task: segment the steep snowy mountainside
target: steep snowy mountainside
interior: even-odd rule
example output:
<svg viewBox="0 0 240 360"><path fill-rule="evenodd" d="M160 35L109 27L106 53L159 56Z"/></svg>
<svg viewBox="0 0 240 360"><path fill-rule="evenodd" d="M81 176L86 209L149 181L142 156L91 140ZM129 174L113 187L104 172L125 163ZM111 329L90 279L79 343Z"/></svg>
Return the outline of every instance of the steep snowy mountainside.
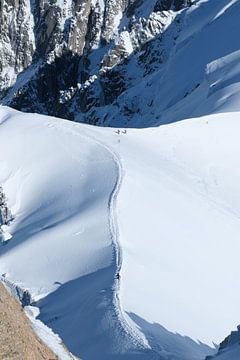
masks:
<svg viewBox="0 0 240 360"><path fill-rule="evenodd" d="M120 143L113 139L109 143L121 156L126 171L125 180L118 197L118 216L120 227L120 239L123 249L122 284L121 301L129 316L143 329L147 328L150 341L161 345L161 336L157 334L157 326L150 326L154 323L160 324L169 330L194 338L209 344L218 343L234 328L238 325L239 314L238 305L240 297L235 275L239 272L238 268L239 234L240 228L239 215L240 208L239 185L240 176L239 165L239 112L214 115L150 129L132 130L128 129L127 134L116 135ZM105 139L103 130L100 136Z"/></svg>
<svg viewBox="0 0 240 360"><path fill-rule="evenodd" d="M239 272L238 262L240 225L239 221L240 201L238 194L240 175L238 163L239 143L239 113L218 114L150 129L119 131L109 128L99 128L32 114L22 114L6 108L0 108L0 140L5 151L0 154L1 171L0 180L15 220L4 228L13 237L0 247L1 258L0 271L6 281L28 291L40 312L39 318L59 335L71 352L81 358L94 360L101 354L100 359L147 359L200 360L216 351L207 345L220 342L238 323L239 293L235 275ZM115 276L120 270L120 280Z"/></svg>
<svg viewBox="0 0 240 360"><path fill-rule="evenodd" d="M137 71L136 83L121 94L115 102L106 108L93 109L98 115L101 125L106 125L130 127L139 127L154 126L193 117L205 115L212 113L234 111L239 111L239 84L240 72L239 63L240 47L238 34L240 29L240 1L209 1L200 2L181 12L176 16L174 21L161 36L161 42L158 37L149 42L140 58L140 66L136 65L135 57L129 58L128 73L132 74L144 64L144 72L141 77ZM124 65L119 66L124 70Z"/></svg>
<svg viewBox="0 0 240 360"><path fill-rule="evenodd" d="M26 308L36 330L43 333L50 348L62 341L73 354L86 360L133 360L240 360L239 309L240 295L238 281L239 275L240 191L239 141L240 91L240 0L21 0L1 0L0 5L0 206L0 280L6 283ZM20 113L1 104L26 112Z"/></svg>
<svg viewBox="0 0 240 360"><path fill-rule="evenodd" d="M0 10L0 94L1 102L25 111L31 111L75 119L78 113L86 114L85 122L96 122L92 114L87 115L91 108L104 106L117 99L118 95L131 85L131 80L124 79L127 69L126 65L123 71L111 71L119 62L128 63L128 57L135 52L139 54L135 58L137 63L138 57L147 42L162 34L174 19L176 13L182 9L192 4L193 0L153 0L149 1L129 0L83 0L56 0L52 2L42 0L37 2L25 0L20 4L16 1L2 0Z"/></svg>
<svg viewBox="0 0 240 360"><path fill-rule="evenodd" d="M170 0L132 1L94 0L76 1L34 2L24 1L19 10L16 2L13 8L8 0L4 0L1 8L0 51L1 102L24 111L30 111L57 116L83 122L108 126L141 127L152 126L211 113L239 110L239 48L240 0L220 0L176 1ZM227 70L233 67L234 71L230 76Z"/></svg>
<svg viewBox="0 0 240 360"><path fill-rule="evenodd" d="M214 356L208 356L207 355L206 360L215 360L213 359L222 360L236 360L240 358L240 329L238 325L237 331L232 331L230 335L220 344L218 353Z"/></svg>

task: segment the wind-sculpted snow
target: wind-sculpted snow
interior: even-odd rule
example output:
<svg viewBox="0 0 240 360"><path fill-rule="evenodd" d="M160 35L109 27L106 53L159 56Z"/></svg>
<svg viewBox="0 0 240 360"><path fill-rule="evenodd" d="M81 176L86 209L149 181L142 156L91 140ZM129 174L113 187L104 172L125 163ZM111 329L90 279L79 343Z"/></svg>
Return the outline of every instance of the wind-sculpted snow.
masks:
<svg viewBox="0 0 240 360"><path fill-rule="evenodd" d="M158 359L199 360L216 352L204 343L219 342L237 325L239 292L232 274L238 274L239 197L238 136L238 114L219 115L181 122L156 129L126 130L102 129L32 114L22 114L1 107L0 141L5 150L1 155L1 180L14 220L6 229L13 237L1 250L0 270L5 280L29 291L32 301L40 310L39 318L59 335L71 352L83 359L117 359Z"/></svg>
<svg viewBox="0 0 240 360"><path fill-rule="evenodd" d="M118 296L119 281L115 277L121 266L121 257L118 264L119 250L117 224L114 207L121 180L118 159L101 139L95 140L95 135L84 126L35 115L24 115L1 107L1 124L0 139L5 151L1 155L1 180L9 200L9 205L14 215L14 221L6 228L13 237L6 245L1 247L1 273L5 281L28 291L31 297L31 302L40 308L40 319L60 336L70 351L84 359L95 359L97 354L101 354L101 359L148 359L159 358L158 353L152 349L143 331L134 326L122 308ZM185 338L177 337L185 351L189 346L184 342L190 342L190 349L197 353L201 352L201 346ZM112 129L111 134L115 140L115 134ZM174 339L175 334L168 334ZM7 141L11 135L11 142Z"/></svg>
<svg viewBox="0 0 240 360"><path fill-rule="evenodd" d="M101 354L102 359L122 358L126 353L129 358L137 354L144 359L148 358L148 351L141 338L133 335L123 320L116 296L116 249L109 217L111 201L118 183L118 167L111 153L103 146L83 134L82 129L66 122L58 123L58 119L48 119L34 115L23 115L1 107L1 119L9 118L1 123L0 140L5 152L1 154L1 179L9 199L9 205L14 215L14 221L7 229L12 235L11 241L0 249L1 257L0 269L5 281L27 290L30 294L33 302L40 308L40 319L57 332L72 352L84 358L96 359L96 354ZM11 142L7 141L11 135Z"/></svg>
<svg viewBox="0 0 240 360"><path fill-rule="evenodd" d="M145 335L151 347L161 355L165 352L173 352L174 356L179 359L201 357L195 348L195 353L186 350L181 341L179 346L176 338L172 338L166 329L208 343L218 343L233 329L238 325L238 304L240 300L239 290L235 283L235 274L239 274L238 263L239 244L238 235L240 230L239 219L240 202L239 193L240 174L238 165L239 143L238 139L239 113L226 113L182 122L158 128L141 130L127 130L127 134L121 131L112 138L112 130L89 129L120 154L125 170L125 176L118 200L118 219L120 227L120 240L123 250L123 258L121 288L121 304L132 322L136 324ZM201 349L205 354L210 350Z"/></svg>
<svg viewBox="0 0 240 360"><path fill-rule="evenodd" d="M12 237L1 249L0 271L5 281L28 291L30 295L30 303L40 309L39 318L61 338L72 353L84 359L118 359L147 359L201 360L217 351L208 346L219 342L238 325L239 291L236 281L239 271L239 221L240 201L239 192L240 172L238 164L239 144L239 113L219 114L144 130L99 128L32 114L22 114L6 108L0 108L0 141L4 150L0 155L1 168L0 179L14 219L5 229ZM229 340L215 358L231 359L231 354L239 353L237 345ZM214 63L211 70L217 71L218 67Z"/></svg>

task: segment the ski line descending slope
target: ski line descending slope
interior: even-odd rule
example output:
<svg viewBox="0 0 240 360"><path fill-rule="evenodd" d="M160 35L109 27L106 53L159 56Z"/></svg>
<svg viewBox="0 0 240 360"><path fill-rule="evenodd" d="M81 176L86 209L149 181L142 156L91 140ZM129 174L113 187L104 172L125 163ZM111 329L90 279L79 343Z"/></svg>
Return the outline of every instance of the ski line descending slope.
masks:
<svg viewBox="0 0 240 360"><path fill-rule="evenodd" d="M236 116L217 116L184 122L154 129L138 130L128 130L127 135L116 136L114 129L93 127L38 115L21 114L9 109L2 109L2 115L13 114L1 129L0 138L5 150L0 156L1 166L1 180L16 221L8 227L13 236L12 241L0 249L2 255L0 266L1 274L6 273L6 277L31 292L40 310L39 318L59 335L71 352L86 360L96 360L96 353L102 360L147 360L171 358L175 360L199 360L215 351L195 339L210 341L221 325L219 340L235 325L236 314L227 313L222 325L215 321L238 294L225 298L221 290L224 278L224 288L232 289L229 274L238 272L236 261L235 237L239 232L239 225L235 218L212 206L211 194L238 210L238 202L232 187L237 190L239 176L236 157L238 120ZM202 186L207 182L209 197L202 196ZM226 252L231 260L229 269L221 266L226 259ZM121 270L121 284L116 276ZM217 250L218 260L214 261ZM205 295L199 298L199 292Z"/></svg>
<svg viewBox="0 0 240 360"><path fill-rule="evenodd" d="M9 120L5 122L0 134L5 153L1 157L1 179L9 201L9 205L15 216L15 220L9 227L9 231L14 237L5 247L1 247L1 257L0 270L7 280L30 293L40 311L39 319L59 335L71 352L84 359L96 360L96 353L101 353L104 360L121 359L125 357L129 359L153 359L153 353L138 335L125 320L119 300L119 282L116 275L121 270L121 249L117 243L117 226L114 214L115 204L123 175L119 164L113 154L93 138L84 136L85 131L80 124L76 130L73 123L65 121L32 114L22 114L6 108L0 108L1 115L10 114ZM10 133L12 142L7 141ZM18 188L24 181L24 187Z"/></svg>
<svg viewBox="0 0 240 360"><path fill-rule="evenodd" d="M131 317L124 307L124 294L119 282L115 276L113 302L116 313L118 316L118 320L127 335L130 342L142 350L142 355L144 360L162 359L168 356L169 350L167 346L161 346L168 337L170 343L176 341L176 347L181 349L177 355L170 354L177 360L190 359L192 360L201 359L215 350L198 341L190 339L186 336L182 336L175 333L168 332L166 329L162 336L162 340L149 340L144 331ZM122 270L122 264L124 259L122 254L123 250L120 240L119 224L118 220L119 212L119 204L118 206L119 195L122 190L123 180L127 185L129 180L124 178L129 176L129 165L125 155L125 141L131 141L131 136L128 138L122 130L120 130L120 136L116 136L114 129L100 129L87 125L81 124L82 130L81 134L95 141L106 149L111 155L118 170L118 177L115 186L109 199L109 209L110 213L109 220L109 225L111 230L113 245L115 249L117 270L116 268L116 274ZM124 282L127 276L126 271L120 277ZM79 130L79 123L73 126ZM141 358L137 354L136 358ZM70 126L69 122L65 124ZM160 341L161 345L158 344ZM126 357L130 360L131 358Z"/></svg>
<svg viewBox="0 0 240 360"><path fill-rule="evenodd" d="M150 350L154 355L155 351L151 349L141 334L137 332L137 329L132 326L127 319L124 311L121 305L120 296L121 269L122 265L122 250L121 245L119 239L119 228L118 224L116 207L118 195L120 191L123 181L125 175L125 171L121 160L119 155L112 149L107 145L101 141L96 136L92 136L88 133L82 133L81 131L81 136L95 142L109 152L115 165L116 169L118 175L114 186L112 191L109 196L108 208L109 212L109 229L111 236L114 255L114 259L116 266L115 275L113 285L113 306L118 320L120 325L130 341L132 341L133 345L138 347L143 350ZM62 124L58 124L59 127L63 127L65 131L66 130L79 135L79 132L73 130L68 127L69 123L66 121L64 125ZM75 128L79 128L78 124Z"/></svg>
<svg viewBox="0 0 240 360"><path fill-rule="evenodd" d="M183 339L163 330L161 326L173 333L189 336L197 342L198 340L211 346L212 342L219 343L236 325L238 292L231 283L232 274L238 272L236 254L236 250L238 246L237 235L239 231L239 208L238 185L239 173L238 158L239 148L237 134L239 113L229 113L188 120L170 125L142 130L128 129L128 136L123 135L119 144L112 129L86 128L90 135L94 134L120 155L126 174L118 199L117 207L123 255L121 290L121 305L126 314L131 316L148 340L151 347L158 346L170 350L181 348L181 360L186 357L193 360L194 356L187 352ZM188 343L196 355L202 351L189 341ZM175 347L171 345L169 339L176 340ZM224 319L219 320L219 314L224 314ZM209 354L215 350L209 347ZM227 312L228 303L232 304Z"/></svg>

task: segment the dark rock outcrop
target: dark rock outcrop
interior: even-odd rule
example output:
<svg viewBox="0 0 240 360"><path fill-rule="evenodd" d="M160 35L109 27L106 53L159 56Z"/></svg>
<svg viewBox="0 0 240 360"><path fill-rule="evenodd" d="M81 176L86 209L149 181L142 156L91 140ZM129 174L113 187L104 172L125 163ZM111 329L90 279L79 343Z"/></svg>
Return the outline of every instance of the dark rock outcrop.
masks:
<svg viewBox="0 0 240 360"><path fill-rule="evenodd" d="M175 18L175 12L191 4L191 0L153 0L149 2L142 0L14 0L2 0L0 4L0 103L11 106L22 111L36 112L91 123L98 123L101 114L95 115L104 107L118 102L118 97L127 89L136 83L135 78L148 74L165 60L166 54L160 46L151 48L151 41L161 42L162 35ZM139 74L131 73L128 66L132 61ZM132 109L126 104L125 114L131 114Z"/></svg>

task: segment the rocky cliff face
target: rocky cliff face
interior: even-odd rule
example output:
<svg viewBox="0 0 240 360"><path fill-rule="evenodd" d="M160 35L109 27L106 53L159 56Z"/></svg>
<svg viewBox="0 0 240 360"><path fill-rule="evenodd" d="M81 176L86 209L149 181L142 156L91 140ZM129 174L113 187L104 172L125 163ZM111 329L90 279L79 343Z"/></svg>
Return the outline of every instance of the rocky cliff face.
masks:
<svg viewBox="0 0 240 360"><path fill-rule="evenodd" d="M33 331L30 322L17 301L13 299L0 281L0 351L2 359L17 360L23 359L28 360L36 359L37 360L46 360L48 359L57 360L58 358L52 351L48 349L46 345L39 339L37 337Z"/></svg>
<svg viewBox="0 0 240 360"><path fill-rule="evenodd" d="M212 356L207 356L205 360L230 360L239 359L240 355L240 325L239 327L238 325L237 330L231 332L231 334L225 338L221 344L219 346L217 354L216 354Z"/></svg>
<svg viewBox="0 0 240 360"><path fill-rule="evenodd" d="M12 217L12 216L7 204L7 200L5 195L1 186L0 187L0 228L1 230L1 225L6 225L11 221Z"/></svg>
<svg viewBox="0 0 240 360"><path fill-rule="evenodd" d="M90 123L103 123L103 118L107 113L107 106L111 104L118 104L118 97L127 89L134 85L147 74L151 73L167 56L167 50L161 46L163 35L172 23L175 28L169 42L169 48L177 35L179 24L175 19L180 10L191 5L193 1L187 0L17 0L0 0L0 99L2 104L6 104L21 110L47 114ZM131 105L123 109L123 114L127 119L132 111L137 111L136 99L132 99ZM104 123L108 124L107 118Z"/></svg>
<svg viewBox="0 0 240 360"><path fill-rule="evenodd" d="M6 236L10 234L7 234L4 228L4 226L9 224L13 218L10 210L7 203L7 199L5 195L2 187L0 185L0 244L6 240L8 240L8 236Z"/></svg>
<svg viewBox="0 0 240 360"><path fill-rule="evenodd" d="M31 11L30 2L26 0L19 0L3 1L0 2L0 91L6 90L15 82L17 74L21 72L26 68L27 68L32 61L32 57L35 49L35 43L33 29L33 18Z"/></svg>

